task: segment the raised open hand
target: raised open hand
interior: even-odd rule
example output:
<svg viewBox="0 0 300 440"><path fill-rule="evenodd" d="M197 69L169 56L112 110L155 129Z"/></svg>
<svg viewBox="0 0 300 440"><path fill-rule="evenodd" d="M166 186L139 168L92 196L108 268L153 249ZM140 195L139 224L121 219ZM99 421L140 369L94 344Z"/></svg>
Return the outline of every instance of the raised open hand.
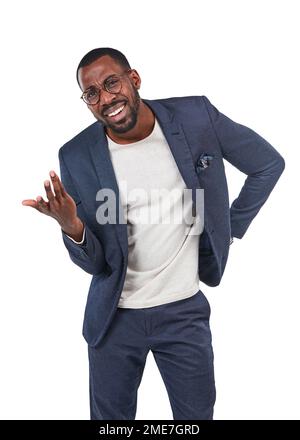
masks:
<svg viewBox="0 0 300 440"><path fill-rule="evenodd" d="M53 191L49 180L44 181L44 186L48 200L45 201L42 196L37 196L36 200L32 199L26 199L22 201L22 205L34 208L40 212L53 218L59 223L64 232L76 240L79 240L83 233L83 224L77 215L76 203L70 195L66 191L57 174L53 170L49 173L53 187Z"/></svg>

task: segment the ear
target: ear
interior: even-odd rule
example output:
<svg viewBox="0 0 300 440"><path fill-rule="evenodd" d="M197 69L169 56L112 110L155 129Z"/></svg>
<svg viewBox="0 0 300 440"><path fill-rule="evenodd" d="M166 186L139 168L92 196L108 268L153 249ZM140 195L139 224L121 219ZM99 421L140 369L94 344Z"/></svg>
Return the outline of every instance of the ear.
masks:
<svg viewBox="0 0 300 440"><path fill-rule="evenodd" d="M141 85L141 79L138 73L135 69L132 69L130 73L130 77L132 82L135 87L135 88L139 89Z"/></svg>

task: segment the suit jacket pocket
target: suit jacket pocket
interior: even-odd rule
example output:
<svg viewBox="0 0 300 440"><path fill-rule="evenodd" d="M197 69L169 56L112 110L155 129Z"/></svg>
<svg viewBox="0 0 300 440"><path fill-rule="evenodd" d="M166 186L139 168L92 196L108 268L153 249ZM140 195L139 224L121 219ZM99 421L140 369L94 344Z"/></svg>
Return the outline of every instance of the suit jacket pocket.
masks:
<svg viewBox="0 0 300 440"><path fill-rule="evenodd" d="M209 167L213 160L215 156L213 154L209 153L202 152L199 156L196 162L196 166L195 167L196 171L198 174L201 173Z"/></svg>

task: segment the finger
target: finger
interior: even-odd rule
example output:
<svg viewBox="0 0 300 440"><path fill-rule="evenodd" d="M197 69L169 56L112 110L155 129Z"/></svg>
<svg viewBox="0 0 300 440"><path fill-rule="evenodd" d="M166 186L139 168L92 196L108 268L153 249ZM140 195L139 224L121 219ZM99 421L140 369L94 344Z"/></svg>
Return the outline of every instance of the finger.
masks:
<svg viewBox="0 0 300 440"><path fill-rule="evenodd" d="M61 195L64 196L68 195L67 190L66 192L65 188L58 175L55 172L56 177L56 180L60 188Z"/></svg>
<svg viewBox="0 0 300 440"><path fill-rule="evenodd" d="M33 199L26 199L22 201L22 205L27 206L33 207L33 208L37 209L37 201Z"/></svg>
<svg viewBox="0 0 300 440"><path fill-rule="evenodd" d="M46 202L43 200L41 196L39 196L35 199L37 200L31 199L26 199L22 201L22 204L25 206L29 206L36 209L41 212L44 212L46 208L48 211L48 206Z"/></svg>
<svg viewBox="0 0 300 440"><path fill-rule="evenodd" d="M50 174L51 179L53 186L56 198L59 200L62 198L62 194L60 184L59 179L55 172L52 169L49 174Z"/></svg>
<svg viewBox="0 0 300 440"><path fill-rule="evenodd" d="M51 181L48 180L44 181L44 185L47 197L49 201L53 201L55 197L52 191L51 184L50 186L50 182Z"/></svg>
<svg viewBox="0 0 300 440"><path fill-rule="evenodd" d="M48 213L48 209L49 210L47 202L41 197L43 196L37 196L36 200L37 202L37 208L40 212L44 213Z"/></svg>
<svg viewBox="0 0 300 440"><path fill-rule="evenodd" d="M63 184L57 175L58 179L58 180L61 190L62 197L63 196L69 195L68 194Z"/></svg>

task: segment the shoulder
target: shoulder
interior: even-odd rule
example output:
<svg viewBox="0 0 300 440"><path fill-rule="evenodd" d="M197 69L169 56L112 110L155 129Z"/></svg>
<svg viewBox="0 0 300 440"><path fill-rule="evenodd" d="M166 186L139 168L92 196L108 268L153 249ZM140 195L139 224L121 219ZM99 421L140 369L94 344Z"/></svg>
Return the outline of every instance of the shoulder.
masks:
<svg viewBox="0 0 300 440"><path fill-rule="evenodd" d="M80 132L61 146L58 153L59 157L64 156L64 157L72 153L72 155L78 150L82 150L82 146L94 142L97 138L97 132L99 132L99 122L97 121L85 128Z"/></svg>
<svg viewBox="0 0 300 440"><path fill-rule="evenodd" d="M164 114L168 114L171 119L174 117L176 118L178 122L182 123L189 127L193 127L194 126L199 127L199 125L206 126L209 122L209 112L208 110L209 102L208 98L204 95L191 95L193 96L173 97L162 99L153 100L152 102L158 110L162 109Z"/></svg>
<svg viewBox="0 0 300 440"><path fill-rule="evenodd" d="M168 110L180 116L189 118L195 116L202 113L206 113L210 102L205 95L191 95L193 96L173 97L155 100L162 105Z"/></svg>
<svg viewBox="0 0 300 440"><path fill-rule="evenodd" d="M207 99L206 96L202 95L190 95L192 96L172 97L168 98L158 99L156 101L167 107L174 108L179 108L182 106L190 106L192 107L199 104L204 103L204 100Z"/></svg>

